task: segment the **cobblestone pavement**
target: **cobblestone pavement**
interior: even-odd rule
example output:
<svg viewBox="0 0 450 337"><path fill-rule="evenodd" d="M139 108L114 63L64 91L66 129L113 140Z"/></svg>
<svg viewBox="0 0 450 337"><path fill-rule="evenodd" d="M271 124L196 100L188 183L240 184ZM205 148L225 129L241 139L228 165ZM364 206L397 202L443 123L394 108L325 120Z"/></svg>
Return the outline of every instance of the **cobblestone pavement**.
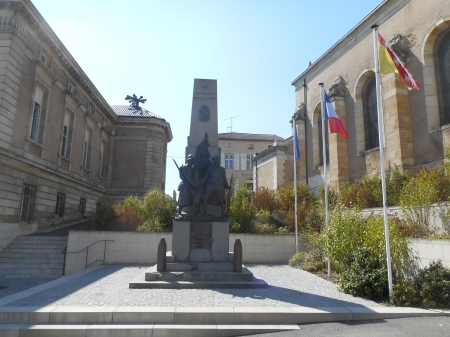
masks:
<svg viewBox="0 0 450 337"><path fill-rule="evenodd" d="M355 297L339 292L336 285L307 272L284 265L245 265L253 272L255 277L264 280L271 286L267 289L129 289L128 283L147 269L150 265L131 266L127 265L108 265L85 275L22 299L6 304L9 306L161 306L184 307L188 306L197 307L281 307L292 306L325 307L360 306L370 307L381 306L374 302Z"/></svg>
<svg viewBox="0 0 450 337"><path fill-rule="evenodd" d="M20 292L28 289L48 282L54 279L52 278L2 278L0 281L0 299L18 292ZM5 286L7 288L1 288Z"/></svg>

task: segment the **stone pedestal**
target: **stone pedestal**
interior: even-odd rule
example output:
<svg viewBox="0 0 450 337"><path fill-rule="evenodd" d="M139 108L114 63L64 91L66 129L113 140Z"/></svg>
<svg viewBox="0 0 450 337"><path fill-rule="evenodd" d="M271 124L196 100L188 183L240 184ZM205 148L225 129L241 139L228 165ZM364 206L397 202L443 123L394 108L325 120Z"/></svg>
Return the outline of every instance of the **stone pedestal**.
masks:
<svg viewBox="0 0 450 337"><path fill-rule="evenodd" d="M155 267L150 268L130 283L129 287L133 289L154 288L168 289L191 288L268 288L267 283L254 277L246 267L235 269L234 254L229 252L229 222L195 221L175 221L173 225L172 246L172 252L167 252L166 259L166 267L162 273Z"/></svg>

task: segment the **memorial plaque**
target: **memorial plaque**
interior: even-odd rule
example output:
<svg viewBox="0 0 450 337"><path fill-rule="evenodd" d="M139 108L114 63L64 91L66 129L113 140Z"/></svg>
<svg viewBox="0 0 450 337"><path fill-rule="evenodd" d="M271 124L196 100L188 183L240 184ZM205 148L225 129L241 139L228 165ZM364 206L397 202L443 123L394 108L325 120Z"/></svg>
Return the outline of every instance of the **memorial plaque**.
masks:
<svg viewBox="0 0 450 337"><path fill-rule="evenodd" d="M191 222L190 231L190 249L211 249L212 237L212 222Z"/></svg>

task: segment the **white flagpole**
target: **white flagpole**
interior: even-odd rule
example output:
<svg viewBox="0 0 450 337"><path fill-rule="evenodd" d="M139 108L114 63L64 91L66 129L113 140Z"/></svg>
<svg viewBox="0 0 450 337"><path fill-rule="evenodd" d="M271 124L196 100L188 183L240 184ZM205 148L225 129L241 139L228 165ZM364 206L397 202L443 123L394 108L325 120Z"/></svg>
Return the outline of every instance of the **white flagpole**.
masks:
<svg viewBox="0 0 450 337"><path fill-rule="evenodd" d="M324 178L325 198L324 196L325 202L326 228L328 229L329 224L328 223L328 200L327 177L327 170L326 153L326 149L325 126L325 119L325 111L324 92L323 83L319 83L320 89L321 108L322 130L322 140L323 156ZM331 275L331 269L330 260L331 259L327 258L327 273L329 279Z"/></svg>
<svg viewBox="0 0 450 337"><path fill-rule="evenodd" d="M296 253L298 253L298 228L297 207L297 172L296 165L297 167L296 156L296 148L299 144L293 144L294 146L294 192L295 198L294 196L295 208L295 239L296 237L295 243L296 249ZM292 130L293 142L297 141L298 143L298 138L297 136L297 140L295 136L296 126L296 120L294 115L292 118Z"/></svg>
<svg viewBox="0 0 450 337"><path fill-rule="evenodd" d="M383 122L382 105L380 85L380 74L378 54L378 25L374 25L371 27L373 30L374 47L375 69L376 83L377 105L378 126L379 136L379 141L380 163L382 183L383 209L385 233L388 278L389 294L390 303L393 304L393 292L392 275L391 260L390 247L389 228L387 210L386 189L385 174L384 151Z"/></svg>

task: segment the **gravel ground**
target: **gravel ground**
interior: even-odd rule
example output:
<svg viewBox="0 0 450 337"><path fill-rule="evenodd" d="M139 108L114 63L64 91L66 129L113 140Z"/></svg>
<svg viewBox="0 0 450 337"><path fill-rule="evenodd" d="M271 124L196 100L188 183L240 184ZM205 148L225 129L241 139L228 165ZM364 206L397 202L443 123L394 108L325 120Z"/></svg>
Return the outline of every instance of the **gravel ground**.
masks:
<svg viewBox="0 0 450 337"><path fill-rule="evenodd" d="M380 305L376 303L339 292L336 285L307 272L284 265L246 265L253 273L256 278L263 279L271 286L267 289L181 289L177 290L169 289L129 289L128 283L143 272L150 266L108 265L76 279L69 283L64 283L33 295L7 304L7 306L148 306L197 307L284 307L288 306L329 307L356 306L375 307Z"/></svg>
<svg viewBox="0 0 450 337"><path fill-rule="evenodd" d="M51 278L2 278L0 281L0 287L7 287L0 290L0 298L2 298L28 289L48 282L54 279Z"/></svg>

